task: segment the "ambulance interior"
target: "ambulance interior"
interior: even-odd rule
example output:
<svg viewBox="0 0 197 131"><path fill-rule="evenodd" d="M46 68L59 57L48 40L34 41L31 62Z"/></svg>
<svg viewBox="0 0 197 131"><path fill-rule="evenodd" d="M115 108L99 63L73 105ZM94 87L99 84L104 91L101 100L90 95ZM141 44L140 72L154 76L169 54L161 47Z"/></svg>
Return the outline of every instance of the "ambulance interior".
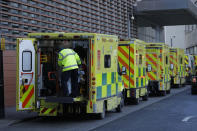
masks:
<svg viewBox="0 0 197 131"><path fill-rule="evenodd" d="M38 75L38 86L39 90L38 95L39 97L58 96L64 96L63 92L61 88L61 75L62 69L58 65L58 54L60 50L65 49L67 48L72 49L78 54L81 60L81 66L79 66L78 77L78 81L79 85L80 95L85 96L83 97L88 96L88 80L89 75L87 75L89 70L89 40L74 40L70 39L68 40L65 39L61 40L40 40L38 44L38 59L37 57L38 63L37 67ZM71 81L70 79L68 83L68 88L70 94L71 92Z"/></svg>

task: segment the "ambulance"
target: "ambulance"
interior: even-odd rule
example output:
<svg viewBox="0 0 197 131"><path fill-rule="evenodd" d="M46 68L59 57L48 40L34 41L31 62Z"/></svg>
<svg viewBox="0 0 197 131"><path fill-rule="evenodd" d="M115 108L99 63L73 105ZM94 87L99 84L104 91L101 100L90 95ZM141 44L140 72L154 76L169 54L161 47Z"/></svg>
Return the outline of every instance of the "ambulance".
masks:
<svg viewBox="0 0 197 131"><path fill-rule="evenodd" d="M28 111L37 112L39 116L64 116L69 113L81 114L79 113L97 114L100 119L105 118L105 112L111 110L115 109L120 112L124 104L123 91L124 87L121 75L126 73L126 69L124 66L118 67L118 36L92 33L69 33L59 32L57 33L32 33L28 34L28 38L17 38L17 83L16 106L17 111ZM82 64L79 69L78 81L80 92L80 97L62 96L61 93L61 69L58 65L58 58L59 48L66 48L73 49L80 57Z"/></svg>
<svg viewBox="0 0 197 131"><path fill-rule="evenodd" d="M185 65L186 77L185 75L186 82L187 84L191 84L192 77L194 74L195 70L194 66L195 68L195 65L194 56L189 54L185 54Z"/></svg>
<svg viewBox="0 0 197 131"><path fill-rule="evenodd" d="M165 93L170 93L170 79L171 81L169 69L170 68L169 59L169 48L166 44L162 43L146 43L146 58L147 74L149 82L148 88L150 92L150 94L157 95L161 95L165 96L167 94Z"/></svg>
<svg viewBox="0 0 197 131"><path fill-rule="evenodd" d="M179 48L170 48L170 66L171 82L171 86L174 87L181 87L185 82L185 75L186 77L185 73L186 75L185 70L185 57L184 50Z"/></svg>
<svg viewBox="0 0 197 131"><path fill-rule="evenodd" d="M126 67L126 73L127 74L123 75L124 91L124 97L126 102L132 102L136 104L139 104L140 97L141 98L144 100L148 100L148 89L147 91L148 82L146 72L146 64L145 57L146 53L145 46L145 42L137 39L133 39L131 40L125 40L119 41L118 52L118 59L120 67L122 68L123 66Z"/></svg>

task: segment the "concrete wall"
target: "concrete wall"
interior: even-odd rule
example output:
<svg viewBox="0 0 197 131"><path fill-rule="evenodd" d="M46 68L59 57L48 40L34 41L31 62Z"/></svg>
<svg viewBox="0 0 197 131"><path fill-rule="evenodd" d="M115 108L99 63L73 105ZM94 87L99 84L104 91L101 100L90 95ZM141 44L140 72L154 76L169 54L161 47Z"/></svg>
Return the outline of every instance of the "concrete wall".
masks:
<svg viewBox="0 0 197 131"><path fill-rule="evenodd" d="M4 95L5 105L6 107L15 106L16 104L16 51L14 50L7 50L3 52L3 58L4 74Z"/></svg>
<svg viewBox="0 0 197 131"><path fill-rule="evenodd" d="M192 54L193 54L197 55L197 28L191 31L188 31L185 33L186 37L186 46L187 50L186 48L187 53Z"/></svg>
<svg viewBox="0 0 197 131"><path fill-rule="evenodd" d="M170 47L171 45L171 37L172 39L172 45L173 47L185 49L186 48L185 37L185 26L183 25L179 26L166 26L164 27L165 33L165 43L169 45Z"/></svg>
<svg viewBox="0 0 197 131"><path fill-rule="evenodd" d="M186 36L186 48L190 47L195 46L197 45L197 29L194 30L185 34Z"/></svg>
<svg viewBox="0 0 197 131"><path fill-rule="evenodd" d="M154 28L152 27L138 27L138 32L137 30L138 34L138 39L142 40L146 42L164 42L164 31L163 27Z"/></svg>

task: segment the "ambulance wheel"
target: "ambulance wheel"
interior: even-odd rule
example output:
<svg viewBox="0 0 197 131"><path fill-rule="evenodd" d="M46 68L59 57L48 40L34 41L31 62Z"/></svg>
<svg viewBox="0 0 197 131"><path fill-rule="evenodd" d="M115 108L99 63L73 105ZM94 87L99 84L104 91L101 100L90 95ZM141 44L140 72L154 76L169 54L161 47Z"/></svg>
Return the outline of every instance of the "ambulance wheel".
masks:
<svg viewBox="0 0 197 131"><path fill-rule="evenodd" d="M171 92L170 88L169 90L166 91L167 94L170 94Z"/></svg>
<svg viewBox="0 0 197 131"><path fill-rule="evenodd" d="M124 99L122 97L120 103L116 109L116 112L122 112L122 109L124 105Z"/></svg>
<svg viewBox="0 0 197 131"><path fill-rule="evenodd" d="M138 105L140 101L140 99L139 98L135 98L134 103L136 105Z"/></svg>
<svg viewBox="0 0 197 131"><path fill-rule="evenodd" d="M192 95L196 94L196 91L191 89L191 93Z"/></svg>
<svg viewBox="0 0 197 131"><path fill-rule="evenodd" d="M145 94L146 95L142 97L143 102L144 101L147 101L148 99L148 94L149 93Z"/></svg>
<svg viewBox="0 0 197 131"><path fill-rule="evenodd" d="M98 114L98 118L100 119L104 119L105 117L106 110L105 107L105 103L103 103L103 111L102 112Z"/></svg>
<svg viewBox="0 0 197 131"><path fill-rule="evenodd" d="M161 94L161 96L166 96L166 91L162 91Z"/></svg>

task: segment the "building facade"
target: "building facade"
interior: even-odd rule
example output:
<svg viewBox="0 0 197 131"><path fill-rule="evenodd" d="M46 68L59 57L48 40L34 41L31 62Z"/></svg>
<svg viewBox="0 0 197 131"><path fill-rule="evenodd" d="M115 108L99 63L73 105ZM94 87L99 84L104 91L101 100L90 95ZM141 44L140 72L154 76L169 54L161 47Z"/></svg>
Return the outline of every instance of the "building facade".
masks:
<svg viewBox="0 0 197 131"><path fill-rule="evenodd" d="M193 54L197 55L197 25L186 25L185 28L185 32L186 42L185 40L186 44L186 53Z"/></svg>
<svg viewBox="0 0 197 131"><path fill-rule="evenodd" d="M135 2L135 0L0 0L0 35L6 39L6 49L15 49L17 37L26 37L28 33L33 32L89 32L109 34L118 35L120 38L137 37L137 28L134 20L130 19L133 14L133 5Z"/></svg>
<svg viewBox="0 0 197 131"><path fill-rule="evenodd" d="M160 42L164 42L164 28L162 27L138 27L138 35L137 35L140 40L143 40L147 42L156 42L154 43Z"/></svg>
<svg viewBox="0 0 197 131"><path fill-rule="evenodd" d="M185 29L185 25L180 25L178 26L165 26L165 43L169 45L171 47L186 49L186 42Z"/></svg>
<svg viewBox="0 0 197 131"><path fill-rule="evenodd" d="M135 14L133 5L136 5L136 0L0 0L0 37L6 38L6 48L7 50L3 52L4 73L5 103L6 106L14 106L16 99L16 52L16 38L22 37L26 37L28 33L35 32L88 32L108 34L115 35L122 39L127 38L138 38L148 42L154 42L160 40L160 36L162 36L162 26L158 34L156 28L141 26L139 28L137 22L140 21Z"/></svg>

